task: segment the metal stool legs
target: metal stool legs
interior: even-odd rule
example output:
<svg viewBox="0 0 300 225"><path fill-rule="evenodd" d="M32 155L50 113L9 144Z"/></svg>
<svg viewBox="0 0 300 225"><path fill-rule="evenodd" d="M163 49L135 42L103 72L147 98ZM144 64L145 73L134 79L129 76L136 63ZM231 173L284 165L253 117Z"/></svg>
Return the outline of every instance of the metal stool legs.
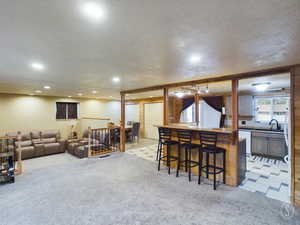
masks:
<svg viewBox="0 0 300 225"><path fill-rule="evenodd" d="M199 148L198 155L198 159L199 163L198 168L198 183L200 186L202 171L202 166L203 154L201 150L201 148Z"/></svg>
<svg viewBox="0 0 300 225"><path fill-rule="evenodd" d="M201 164L201 172L199 169L199 174L203 173L202 172L202 169L205 168L206 177L209 178L209 174L212 174L213 176L213 189L216 190L216 178L217 174L222 173L223 177L223 183L226 184L226 152L225 150L222 152L207 152L203 151L206 153L206 162L205 166L202 166ZM217 154L222 154L223 160L222 159L223 165L223 167L218 167L217 164ZM213 159L212 165L210 164L209 157L210 153L211 155L212 153ZM202 156L203 152L199 154L199 160L203 161ZM199 176L198 184L200 184L200 178ZM211 169L214 171L210 172L210 170Z"/></svg>

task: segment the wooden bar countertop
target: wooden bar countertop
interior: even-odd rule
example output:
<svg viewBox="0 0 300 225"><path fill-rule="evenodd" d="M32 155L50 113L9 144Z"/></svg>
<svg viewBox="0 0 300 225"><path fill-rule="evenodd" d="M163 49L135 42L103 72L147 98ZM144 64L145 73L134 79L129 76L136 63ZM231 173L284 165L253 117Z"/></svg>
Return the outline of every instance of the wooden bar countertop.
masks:
<svg viewBox="0 0 300 225"><path fill-rule="evenodd" d="M227 134L232 134L232 129L230 128L203 128L203 127L191 124L171 124L167 125L153 125L156 127L160 127L174 129L192 130L193 131L203 131L216 133Z"/></svg>
<svg viewBox="0 0 300 225"><path fill-rule="evenodd" d="M155 125L155 127L159 127L168 128L172 130L172 139L177 140L177 130L181 129L184 130L193 130L193 135L192 142L196 144L200 144L198 133L202 131L207 132L217 133L218 137L217 146L222 148L226 150L226 184L232 186L236 186L240 184L244 178L246 169L246 143L244 139L236 140L235 134L231 128L203 128L194 124L170 124L168 125ZM192 156L192 160L198 160L198 151L194 149ZM171 155L177 155L178 153L177 147L171 147ZM219 155L217 158L217 165L222 167L222 160ZM192 174L198 175L198 168L194 167L192 170ZM171 165L172 169L177 167L177 162L172 162ZM222 175L217 175L219 180L222 180Z"/></svg>

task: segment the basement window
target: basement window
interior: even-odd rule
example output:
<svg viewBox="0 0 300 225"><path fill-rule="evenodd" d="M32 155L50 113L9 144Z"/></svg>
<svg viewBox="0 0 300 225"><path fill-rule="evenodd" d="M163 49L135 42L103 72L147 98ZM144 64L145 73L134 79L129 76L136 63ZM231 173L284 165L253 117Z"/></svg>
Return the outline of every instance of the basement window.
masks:
<svg viewBox="0 0 300 225"><path fill-rule="evenodd" d="M59 120L71 120L78 119L79 103L61 102L56 102L56 119Z"/></svg>

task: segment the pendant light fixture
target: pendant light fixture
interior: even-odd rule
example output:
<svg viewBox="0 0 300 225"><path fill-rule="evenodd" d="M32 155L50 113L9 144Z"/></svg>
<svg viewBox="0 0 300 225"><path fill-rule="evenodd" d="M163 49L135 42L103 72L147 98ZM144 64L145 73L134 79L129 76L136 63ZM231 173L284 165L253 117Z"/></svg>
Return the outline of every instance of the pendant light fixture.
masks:
<svg viewBox="0 0 300 225"><path fill-rule="evenodd" d="M208 83L207 83L205 91L205 93L209 93Z"/></svg>

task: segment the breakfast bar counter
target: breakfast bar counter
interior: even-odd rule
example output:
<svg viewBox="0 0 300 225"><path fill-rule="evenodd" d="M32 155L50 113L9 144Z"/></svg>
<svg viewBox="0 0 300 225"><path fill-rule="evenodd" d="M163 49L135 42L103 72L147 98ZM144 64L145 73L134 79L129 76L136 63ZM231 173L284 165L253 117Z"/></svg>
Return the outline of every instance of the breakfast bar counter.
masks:
<svg viewBox="0 0 300 225"><path fill-rule="evenodd" d="M229 128L202 128L196 125L186 124L170 124L168 125L156 125L156 127L160 127L167 128L171 129L172 139L177 141L177 130L191 130L193 134L192 143L196 144L200 144L200 140L199 135L200 132L207 132L217 134L217 146L226 150L226 184L230 186L237 186L241 183L245 176L246 168L246 140L242 139L236 140L237 134ZM178 152L177 147L172 147L170 153L172 156L177 156ZM192 152L192 160L198 160L198 151L196 150ZM195 167L191 169L193 174L198 175L198 168ZM171 162L171 168L177 168L177 162ZM222 165L222 159L217 157L217 165ZM218 173L217 179L221 181L223 175ZM209 179L212 179L212 176L210 175ZM183 154L181 154L181 158L183 158Z"/></svg>

